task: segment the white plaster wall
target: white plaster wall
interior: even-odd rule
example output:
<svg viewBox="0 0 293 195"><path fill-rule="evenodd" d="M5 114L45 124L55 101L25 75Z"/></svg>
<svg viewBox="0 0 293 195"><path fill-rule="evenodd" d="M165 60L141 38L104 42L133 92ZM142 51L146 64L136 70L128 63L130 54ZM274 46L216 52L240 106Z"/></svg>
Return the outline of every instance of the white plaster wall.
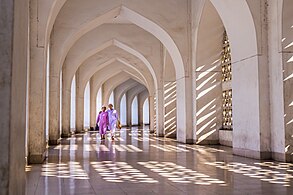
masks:
<svg viewBox="0 0 293 195"><path fill-rule="evenodd" d="M197 46L196 65L195 71L196 97L196 133L197 143L202 144L217 144L219 141L219 130L222 126L222 105L221 64L220 59L223 45L222 45L224 29L223 24L217 12L213 6L209 1L206 1L202 14L202 18L199 25Z"/></svg>
<svg viewBox="0 0 293 195"><path fill-rule="evenodd" d="M160 53L156 51L160 50L160 42L154 37L150 34L135 25L129 24L104 24L86 34L77 41L69 51L64 64L66 66L67 64L73 67L73 72L86 59L92 56L102 50L104 44L110 42L113 40L117 40L125 44L129 47L143 54L144 57L151 63L154 73L158 72L158 66L155 66L160 63ZM131 53L127 54L129 55L124 55L126 59ZM159 75L153 75L157 77ZM109 44L114 44L113 42Z"/></svg>
<svg viewBox="0 0 293 195"><path fill-rule="evenodd" d="M58 43L60 40L60 45L55 48L60 48L57 53L62 53L66 54L72 43L66 44L64 45L65 40L70 40L73 34L78 32L83 33L87 32L104 23L112 21L115 16L119 15L121 2L119 1L105 1L97 3L96 1L89 1L85 4L75 0L73 1L67 1L59 15L56 21L56 26L55 36ZM187 7L187 1L169 0L149 2L146 3L126 0L121 4L134 10L150 19L151 20L156 22L165 29L171 35L182 54L186 56L184 62L187 62L187 23L186 23L188 14ZM128 13L123 13L125 17L130 17L129 19L139 23L139 18L131 18L132 16ZM104 14L106 10L111 10L108 15L102 16L104 17L99 19L96 17ZM91 21L94 21L86 27L84 26L84 30L78 31L78 27L82 29L85 24ZM71 13L83 13L78 16ZM170 10L167 12L162 12L162 10ZM76 38L77 38L81 35L75 34ZM170 50L171 55L175 52ZM182 6L183 2L186 6ZM66 28L64 28L64 24L66 24ZM58 47L63 45L65 47Z"/></svg>
<svg viewBox="0 0 293 195"><path fill-rule="evenodd" d="M164 85L164 107L165 111L164 118L164 134L165 136L175 138L177 133L176 131L177 127L177 116L176 97L177 99L176 92L176 82L165 82Z"/></svg>
<svg viewBox="0 0 293 195"><path fill-rule="evenodd" d="M111 46L88 59L81 65L79 70L83 76L81 77L83 85L86 83L93 74L95 72L101 68L107 67L111 61L116 61L117 58L121 59L130 64L140 72L143 72L144 77L151 83L152 83L152 78L141 61L136 57L132 55L127 55L129 54L125 51L121 49L114 46ZM64 81L65 79L65 86L68 86L68 81L73 77L74 73L74 67L72 70L70 66L64 66L63 71L65 76Z"/></svg>
<svg viewBox="0 0 293 195"><path fill-rule="evenodd" d="M228 146L232 147L233 145L233 132L229 130L220 130L219 133L219 143L222 145Z"/></svg>

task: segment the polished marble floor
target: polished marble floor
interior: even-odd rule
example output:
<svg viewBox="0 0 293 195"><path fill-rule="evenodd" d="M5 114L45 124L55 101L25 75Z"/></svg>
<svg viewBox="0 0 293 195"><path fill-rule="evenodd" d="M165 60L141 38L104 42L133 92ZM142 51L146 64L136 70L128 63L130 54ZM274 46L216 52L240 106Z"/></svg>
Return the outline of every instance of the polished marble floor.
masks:
<svg viewBox="0 0 293 195"><path fill-rule="evenodd" d="M104 141L100 140L99 134L92 132L77 135L62 140L61 145L49 147L47 161L42 165L34 165L26 167L27 183L26 194L48 195L67 194L103 194L107 195L126 194L137 194L141 195L148 194L165 194L169 195L184 194L293 194L293 164L255 160L231 155L231 148L220 146L207 147L207 146L189 145L178 143L172 139L155 137L149 133L147 129L132 128L118 131L114 142L109 138Z"/></svg>

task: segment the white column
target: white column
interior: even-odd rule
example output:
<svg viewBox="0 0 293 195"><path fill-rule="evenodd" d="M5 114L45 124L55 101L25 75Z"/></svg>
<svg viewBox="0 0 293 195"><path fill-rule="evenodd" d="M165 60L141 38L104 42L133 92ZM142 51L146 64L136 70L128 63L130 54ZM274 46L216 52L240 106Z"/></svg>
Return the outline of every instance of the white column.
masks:
<svg viewBox="0 0 293 195"><path fill-rule="evenodd" d="M165 135L164 130L164 119L165 111L164 102L164 90L162 89L158 89L156 95L156 124L157 136L162 137Z"/></svg>
<svg viewBox="0 0 293 195"><path fill-rule="evenodd" d="M71 105L71 84L67 83L64 82L64 78L66 70L64 69L63 68L62 75L63 80L62 83L62 131L61 136L65 138L70 136L70 123Z"/></svg>
<svg viewBox="0 0 293 195"><path fill-rule="evenodd" d="M118 113L119 115L120 111L120 102L119 101L120 97L119 97L116 89L118 88L116 88L114 91L114 105L115 109Z"/></svg>
<svg viewBox="0 0 293 195"><path fill-rule="evenodd" d="M185 77L178 80L177 81L177 89L176 87L177 98L177 139L179 142L186 143L192 143L194 142L193 137L193 108L192 87L192 78L190 75L189 77Z"/></svg>
<svg viewBox="0 0 293 195"><path fill-rule="evenodd" d="M37 32L38 31L37 27L38 19L37 4L35 1L31 1L30 10L31 15L30 28L30 76L29 99L29 113L30 111L29 120L29 138L28 142L29 146L28 149L29 153L28 160L29 163L42 163L45 158L46 142L45 134L46 106L46 52L44 47L38 45Z"/></svg>
<svg viewBox="0 0 293 195"><path fill-rule="evenodd" d="M83 132L84 128L83 129L84 123L84 93L82 85L81 87L81 82L82 78L80 78L80 73L79 69L78 69L75 75L76 79L76 127L75 132L78 133L79 133Z"/></svg>
<svg viewBox="0 0 293 195"><path fill-rule="evenodd" d="M126 105L127 121L127 126L132 126L132 103L130 99L129 92L127 92L126 95Z"/></svg>
<svg viewBox="0 0 293 195"><path fill-rule="evenodd" d="M95 127L96 121L96 117L97 113L96 112L97 107L96 102L97 93L94 90L95 87L93 82L93 78L91 78L90 81L90 125L91 127Z"/></svg>
<svg viewBox="0 0 293 195"><path fill-rule="evenodd" d="M154 96L149 96L149 115L150 125L149 129L150 127L150 132L153 133L154 131L154 113L155 115L154 110L155 112L154 103Z"/></svg>
<svg viewBox="0 0 293 195"><path fill-rule="evenodd" d="M49 144L52 145L56 145L60 143L60 92L60 73L52 56L55 53L50 52L50 56L49 83L49 133ZM51 47L49 48L53 48L52 45L54 45L54 40L51 40Z"/></svg>
<svg viewBox="0 0 293 195"><path fill-rule="evenodd" d="M143 92L139 94L138 97L138 124L139 126L143 126L143 109L144 101L143 96L144 92Z"/></svg>
<svg viewBox="0 0 293 195"><path fill-rule="evenodd" d="M0 89L0 106L1 110L0 117L1 130L0 139L1 146L0 151L1 156L0 161L1 172L0 177L0 194L23 194L25 191L25 173L24 169L25 163L25 141L26 119L26 98L28 61L27 57L28 51L28 31L29 5L28 0L18 0L12 1L4 0L0 0L0 16L1 20L0 25L0 38L1 42L0 53L0 62L1 66L0 77L1 82Z"/></svg>

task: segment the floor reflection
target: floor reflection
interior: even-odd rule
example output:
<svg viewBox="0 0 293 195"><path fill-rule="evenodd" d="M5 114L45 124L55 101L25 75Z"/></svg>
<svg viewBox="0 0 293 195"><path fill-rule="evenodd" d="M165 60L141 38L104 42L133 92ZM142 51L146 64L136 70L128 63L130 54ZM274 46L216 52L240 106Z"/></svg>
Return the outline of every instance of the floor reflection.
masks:
<svg viewBox="0 0 293 195"><path fill-rule="evenodd" d="M290 186L290 181L293 177L291 174L285 173L281 173L281 172L269 169L265 169L261 167L249 165L243 163L235 162L228 163L222 162L210 162L212 163L207 162L205 164L214 166L218 168L225 169L232 172L242 174L249 177L254 178L260 179L262 181L268 182L274 184L281 184L284 186ZM275 164L277 163L269 162L265 162L263 163L253 163L255 164L272 168L283 169L281 170L286 170L289 168L293 168L291 164L286 163L286 165L282 164L277 165ZM276 166L272 166L272 165L276 165Z"/></svg>
<svg viewBox="0 0 293 195"><path fill-rule="evenodd" d="M101 140L98 132L87 132L83 134L78 134L62 140L60 145L49 147L46 161L41 165L31 165L26 167L27 183L26 194L123 194L203 194L293 194L292 179L293 165L289 163L265 162L234 156L233 157L231 148L219 146L203 146L178 143L173 139L168 138L156 137L147 130L135 127L130 129L125 128L117 132L114 142L108 136L106 140Z"/></svg>
<svg viewBox="0 0 293 195"><path fill-rule="evenodd" d="M42 166L42 170L41 175L47 177L69 178L72 179L89 179L88 175L87 174L83 169L79 162L69 162L67 163L61 163L55 164L57 163L51 163L45 164Z"/></svg>
<svg viewBox="0 0 293 195"><path fill-rule="evenodd" d="M162 176L167 178L171 181L177 183L183 183L188 184L192 183L198 185L204 185L219 184L222 186L226 186L225 182L218 179L212 178L209 176L205 174L197 172L182 166L176 164L171 162L164 162L151 161L147 162L139 162L139 164L144 166L152 171L157 173Z"/></svg>
<svg viewBox="0 0 293 195"><path fill-rule="evenodd" d="M94 168L103 178L105 180L109 182L114 182L119 183L124 182L145 183L155 183L159 182L149 177L148 176L137 169L134 168L130 165L125 162L124 162L123 162L101 161L103 162L91 162L91 164Z"/></svg>

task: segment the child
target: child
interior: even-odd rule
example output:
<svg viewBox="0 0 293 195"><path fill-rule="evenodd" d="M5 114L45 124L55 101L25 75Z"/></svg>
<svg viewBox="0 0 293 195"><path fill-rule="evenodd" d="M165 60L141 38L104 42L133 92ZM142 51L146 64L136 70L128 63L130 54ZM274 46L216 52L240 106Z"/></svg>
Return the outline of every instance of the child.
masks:
<svg viewBox="0 0 293 195"><path fill-rule="evenodd" d="M106 112L106 107L104 106L103 105L102 110L99 114L97 118L97 123L99 126L99 132L101 136L101 140L105 139L106 132L107 130L107 126L109 125L109 121L108 112Z"/></svg>

